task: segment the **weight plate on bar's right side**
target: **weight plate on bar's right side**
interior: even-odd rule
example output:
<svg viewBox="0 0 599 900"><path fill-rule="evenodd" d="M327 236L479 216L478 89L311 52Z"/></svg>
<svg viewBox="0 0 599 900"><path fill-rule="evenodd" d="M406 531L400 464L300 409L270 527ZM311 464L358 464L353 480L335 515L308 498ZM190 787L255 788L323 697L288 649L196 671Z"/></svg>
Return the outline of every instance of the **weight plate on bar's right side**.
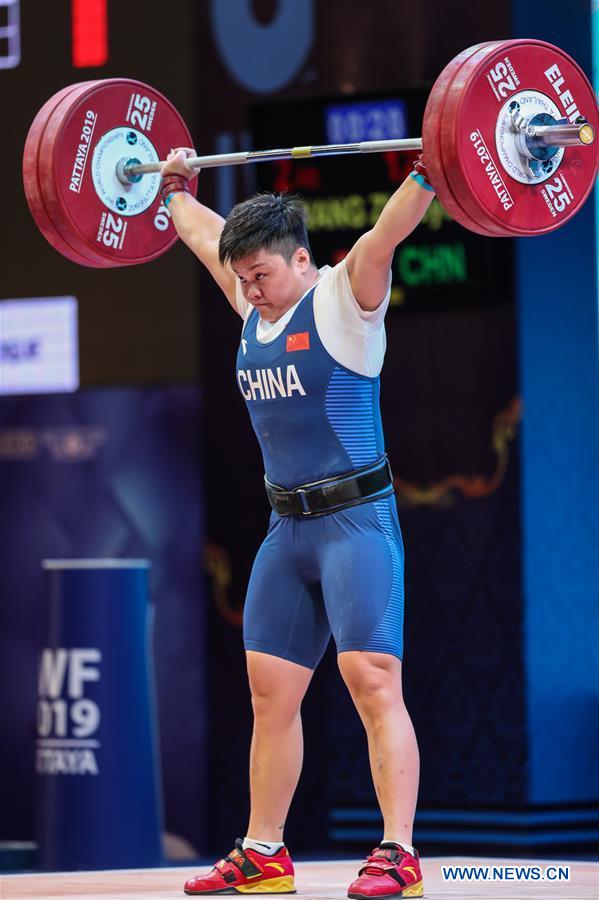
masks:
<svg viewBox="0 0 599 900"><path fill-rule="evenodd" d="M443 111L448 93L457 74L467 60L484 48L496 46L499 42L484 42L466 49L448 63L437 78L429 95L423 118L422 138L424 158L431 181L435 189L437 198L443 207L455 221L472 231L487 236L497 236L497 230L483 227L464 211L456 197L444 168L441 144L441 127Z"/></svg>
<svg viewBox="0 0 599 900"><path fill-rule="evenodd" d="M573 123L579 115L587 119L597 135L599 120L594 90L580 68L565 52L550 44L535 40L512 40L468 59L456 74L442 110L441 147L444 168L455 195L463 209L484 227L498 229L507 236L530 236L548 233L564 224L575 215L587 198L595 182L599 158L599 140L588 146L568 146L549 161L544 172L535 165L528 183L525 174L528 162L510 150L513 132L507 124L511 103L538 110L543 106L554 119L564 118Z"/></svg>

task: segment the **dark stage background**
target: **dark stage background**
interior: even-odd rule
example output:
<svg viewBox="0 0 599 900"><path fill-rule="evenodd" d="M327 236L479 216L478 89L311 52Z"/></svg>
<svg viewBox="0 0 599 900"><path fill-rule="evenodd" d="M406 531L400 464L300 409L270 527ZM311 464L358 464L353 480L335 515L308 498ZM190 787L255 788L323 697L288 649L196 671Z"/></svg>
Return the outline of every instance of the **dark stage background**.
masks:
<svg viewBox="0 0 599 900"><path fill-rule="evenodd" d="M520 647L521 611L518 500L518 425L520 413L516 374L513 269L510 242L486 241L450 222L436 201L426 221L395 257L392 307L387 318L388 349L382 384L383 422L397 486L407 559L405 692L420 740L422 759L422 806L519 805L525 796L525 744ZM343 14L332 4L288 4L277 20L281 30L276 58L259 43L275 37L277 21L272 3L252 7L263 30L233 26L235 4L219 4L216 27L228 31L225 44L200 27L201 68L220 84L217 94L200 78L201 152L212 148L253 149L327 142L327 110L397 105L403 112L403 132L382 137L420 135L427 88L448 60L466 46L510 30L508 10L469 9L468 15L437 13L447 26L431 35L423 11L382 2ZM207 464L216 477L207 484L208 523L221 613L213 616L213 680L222 708L226 707L232 676L242 684L243 666L239 628L245 585L268 511L261 487L261 459L228 370L239 340L239 322L216 297L202 349L206 369L223 387L207 394L207 417L216 434L230 432L229 411L235 408L241 423L234 440L207 444ZM377 816L362 728L337 672L331 647L305 701L306 744L304 772L287 827L290 844L304 851L377 838ZM311 242L318 265L333 264L344 255L382 202L408 173L412 157L383 156L262 165L249 172L232 170L202 175L201 192L225 214L230 204L253 189L297 190L307 199ZM245 826L246 765L229 764L214 786L214 851ZM212 740L219 760L241 735L249 745L250 710L248 705L217 723ZM260 84L247 56L251 46L253 59L268 51L269 68ZM448 247L464 264L455 268L429 264ZM296 19L288 33L281 28L285 14ZM243 514L230 516L232 502L243 504ZM206 278L202 294L215 293ZM401 262L407 246L413 263ZM336 709L331 720L322 711Z"/></svg>

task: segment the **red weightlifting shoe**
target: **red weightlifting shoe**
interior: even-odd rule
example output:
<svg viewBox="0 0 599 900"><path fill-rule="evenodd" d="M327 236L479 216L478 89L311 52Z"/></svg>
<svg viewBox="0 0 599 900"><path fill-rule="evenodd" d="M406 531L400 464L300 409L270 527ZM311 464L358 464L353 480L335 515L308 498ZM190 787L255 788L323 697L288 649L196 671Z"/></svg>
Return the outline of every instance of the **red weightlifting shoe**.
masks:
<svg viewBox="0 0 599 900"><path fill-rule="evenodd" d="M349 887L347 896L353 900L387 900L387 899L423 897L423 884L418 853L414 856L394 845L375 848L363 867L359 870L358 877Z"/></svg>
<svg viewBox="0 0 599 900"><path fill-rule="evenodd" d="M243 841L238 838L235 842L235 848L228 856L218 861L213 869L208 874L197 876L185 882L184 893L190 895L232 893L263 893L284 894L295 893L293 864L286 848L281 848L275 855L264 855L252 849L243 850Z"/></svg>

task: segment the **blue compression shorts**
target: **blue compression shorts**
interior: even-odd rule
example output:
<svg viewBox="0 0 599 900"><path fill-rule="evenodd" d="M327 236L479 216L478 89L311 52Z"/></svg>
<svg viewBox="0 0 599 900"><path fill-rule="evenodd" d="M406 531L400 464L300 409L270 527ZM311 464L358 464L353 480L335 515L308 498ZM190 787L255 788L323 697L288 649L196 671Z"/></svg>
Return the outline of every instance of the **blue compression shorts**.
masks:
<svg viewBox="0 0 599 900"><path fill-rule="evenodd" d="M320 661L332 633L339 653L351 650L382 652L402 658L404 590L403 583L404 553L395 500L392 496L318 517L280 516L272 514L267 535L256 556L249 583L244 612L244 644L246 649L274 655L313 669Z"/></svg>

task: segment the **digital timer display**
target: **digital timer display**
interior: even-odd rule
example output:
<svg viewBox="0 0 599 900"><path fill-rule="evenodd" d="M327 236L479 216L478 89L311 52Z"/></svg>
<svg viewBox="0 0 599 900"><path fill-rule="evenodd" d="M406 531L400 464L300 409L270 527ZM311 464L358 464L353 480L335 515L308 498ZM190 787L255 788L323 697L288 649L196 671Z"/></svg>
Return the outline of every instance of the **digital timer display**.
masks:
<svg viewBox="0 0 599 900"><path fill-rule="evenodd" d="M367 141L401 139L407 137L406 104L398 98L393 100L369 101L331 105L325 107L324 114L327 142L332 143L354 143Z"/></svg>

